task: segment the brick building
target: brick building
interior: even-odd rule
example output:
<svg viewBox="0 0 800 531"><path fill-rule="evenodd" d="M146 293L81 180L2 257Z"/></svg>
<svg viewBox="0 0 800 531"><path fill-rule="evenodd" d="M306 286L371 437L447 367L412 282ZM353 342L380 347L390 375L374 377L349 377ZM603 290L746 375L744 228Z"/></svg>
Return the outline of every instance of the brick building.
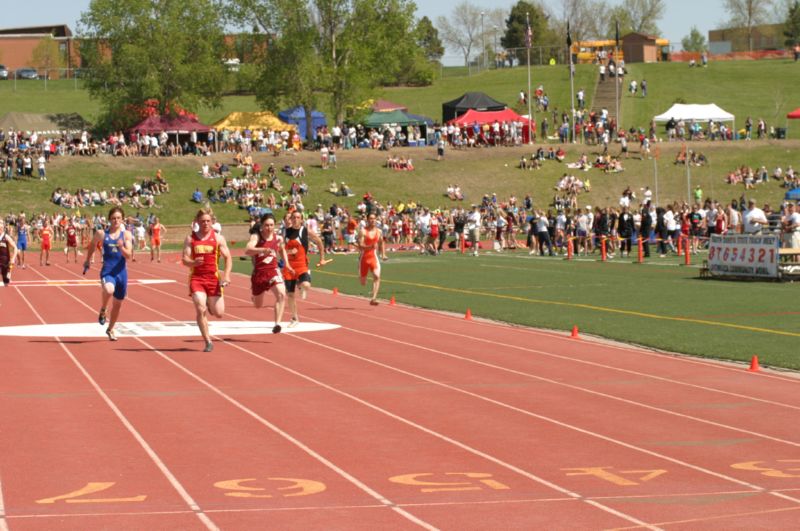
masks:
<svg viewBox="0 0 800 531"><path fill-rule="evenodd" d="M710 30L708 34L709 51L713 54L723 54L735 52L744 52L749 51L749 36L746 27ZM786 48L784 42L786 38L783 34L785 24L768 24L754 27L752 37L753 51L774 50L782 50Z"/></svg>
<svg viewBox="0 0 800 531"><path fill-rule="evenodd" d="M44 26L0 29L0 63L6 66L10 73L19 68L28 67L38 68L42 66L33 64L33 52L44 39L52 38L57 44L63 63L63 68L76 68L80 66L80 59L77 47L77 42L72 32L67 25L55 25L51 26Z"/></svg>

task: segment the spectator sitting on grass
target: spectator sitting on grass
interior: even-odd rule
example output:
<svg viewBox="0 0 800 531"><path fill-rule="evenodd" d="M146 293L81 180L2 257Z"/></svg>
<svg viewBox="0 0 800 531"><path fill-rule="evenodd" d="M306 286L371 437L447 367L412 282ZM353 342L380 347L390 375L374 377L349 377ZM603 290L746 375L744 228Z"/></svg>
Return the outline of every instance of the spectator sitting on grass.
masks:
<svg viewBox="0 0 800 531"><path fill-rule="evenodd" d="M203 201L203 195L199 188L196 188L192 195L191 201L195 202L196 203L202 203Z"/></svg>

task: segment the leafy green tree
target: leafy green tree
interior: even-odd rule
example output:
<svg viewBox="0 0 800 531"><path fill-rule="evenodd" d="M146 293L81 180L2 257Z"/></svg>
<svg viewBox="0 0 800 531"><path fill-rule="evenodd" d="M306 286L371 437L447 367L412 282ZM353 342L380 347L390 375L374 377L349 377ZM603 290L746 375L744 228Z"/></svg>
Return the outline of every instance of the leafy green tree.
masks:
<svg viewBox="0 0 800 531"><path fill-rule="evenodd" d="M693 26L690 31L689 35L688 35L682 39L682 47L684 51L691 52L701 52L707 49L705 36L698 30L696 26Z"/></svg>
<svg viewBox="0 0 800 531"><path fill-rule="evenodd" d="M796 1L788 9L787 17L785 23L785 28L783 33L786 38L785 45L789 47L792 47L800 42L800 2Z"/></svg>
<svg viewBox="0 0 800 531"><path fill-rule="evenodd" d="M226 0L224 5L230 8L228 16L241 26L259 26L268 37L261 80L256 90L258 100L266 107L274 110L280 105L309 105L324 97L329 98L336 121L343 121L347 110L369 98L377 85L397 82L408 69L427 66L418 60L422 53L414 40L408 38L414 31L414 4L409 0Z"/></svg>
<svg viewBox="0 0 800 531"><path fill-rule="evenodd" d="M158 100L158 113L167 114L176 112L176 108L197 109L200 105L219 106L225 69L222 62L223 38L222 23L213 0L196 0L189 2L178 0L92 0L88 11L82 14L79 27L80 49L87 72L85 83L92 97L101 99L108 124L118 127L130 125L130 111L149 99Z"/></svg>
<svg viewBox="0 0 800 531"><path fill-rule="evenodd" d="M65 63L65 59L64 55L59 48L59 45L52 36L48 36L39 42L32 52L31 62L34 67L45 70L63 68ZM44 75L49 75L46 71Z"/></svg>
<svg viewBox="0 0 800 531"><path fill-rule="evenodd" d="M524 0L519 0L512 8L505 22L505 32L499 41L504 49L515 49L518 61L524 61L526 54L526 35L527 29L526 14L528 14L532 35L531 43L532 47L546 45L562 45L562 42L555 43L556 38L548 25L548 17L541 6Z"/></svg>
<svg viewBox="0 0 800 531"><path fill-rule="evenodd" d="M635 31L634 24L630 12L622 5L610 8L605 19L607 22L602 36L607 39L614 39L616 35L617 23L619 28L619 35L620 39L624 36Z"/></svg>
<svg viewBox="0 0 800 531"><path fill-rule="evenodd" d="M622 6L629 18L631 23L631 31L648 35L659 35L660 31L657 25L657 21L662 18L666 8L664 0L624 0ZM620 26L620 36L624 35Z"/></svg>
<svg viewBox="0 0 800 531"><path fill-rule="evenodd" d="M427 16L423 16L417 23L415 30L415 36L417 44L423 51L426 58L430 61L440 61L445 51L445 49L439 36L439 32Z"/></svg>

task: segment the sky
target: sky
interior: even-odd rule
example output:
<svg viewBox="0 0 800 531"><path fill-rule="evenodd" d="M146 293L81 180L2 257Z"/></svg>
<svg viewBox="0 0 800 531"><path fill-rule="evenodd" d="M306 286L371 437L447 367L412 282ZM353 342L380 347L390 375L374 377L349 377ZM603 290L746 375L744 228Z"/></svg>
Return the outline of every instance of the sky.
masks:
<svg viewBox="0 0 800 531"><path fill-rule="evenodd" d="M680 40L689 34L691 27L695 26L707 38L709 30L719 28L727 17L723 5L723 0L665 0L666 8L664 16L658 23L664 37L670 40L675 49L680 49ZM91 0L36 0L36 9L9 9L4 12L0 28L62 24L66 24L75 32L81 12L88 9ZM455 6L463 0L437 0L431 1L417 0L417 17L426 16L435 23L437 16L450 16ZM502 7L509 10L518 0L469 0L472 4L478 7L493 8ZM446 64L463 64L463 57L455 51L448 50L442 61ZM621 0L608 0L612 5L621 3ZM0 0L3 4L12 0ZM555 0L546 0L550 3L556 3Z"/></svg>

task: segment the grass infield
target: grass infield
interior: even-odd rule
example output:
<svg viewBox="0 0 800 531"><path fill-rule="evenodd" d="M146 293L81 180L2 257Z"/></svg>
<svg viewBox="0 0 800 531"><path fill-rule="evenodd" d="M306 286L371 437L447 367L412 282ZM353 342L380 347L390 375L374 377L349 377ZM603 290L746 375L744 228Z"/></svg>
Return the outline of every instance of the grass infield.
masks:
<svg viewBox="0 0 800 531"><path fill-rule="evenodd" d="M797 284L761 282L739 282L699 279L697 267L680 265L677 257L655 258L642 265L618 258L603 264L595 257L567 262L563 258L533 257L522 251L485 254L476 258L451 252L435 257L409 253L392 253L382 266L383 276L380 297L387 300L394 295L398 303L464 314L468 307L474 316L534 327L568 331L576 324L582 333L659 349L714 358L747 362L756 354L763 365L800 370L797 348L800 331L797 326L799 312L795 303L800 292ZM351 294L366 296L369 288L360 286L357 276L357 255L336 255L334 261L323 269L313 268L314 285ZM250 274L250 262L236 260L236 271Z"/></svg>

